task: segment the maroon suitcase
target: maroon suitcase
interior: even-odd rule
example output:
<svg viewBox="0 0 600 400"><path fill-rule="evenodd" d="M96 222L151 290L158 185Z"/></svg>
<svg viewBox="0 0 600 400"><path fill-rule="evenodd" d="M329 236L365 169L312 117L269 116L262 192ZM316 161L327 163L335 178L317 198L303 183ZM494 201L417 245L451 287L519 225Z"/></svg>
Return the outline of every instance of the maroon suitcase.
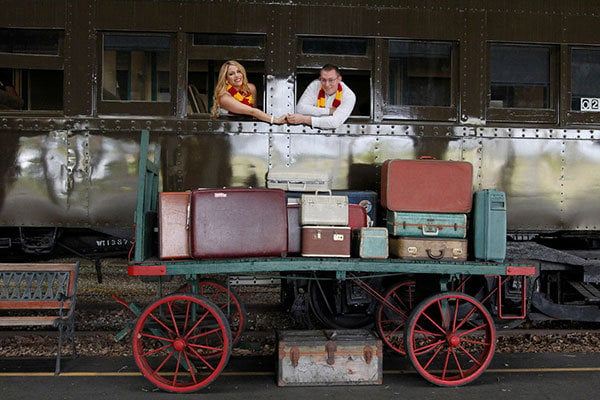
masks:
<svg viewBox="0 0 600 400"><path fill-rule="evenodd" d="M190 244L192 256L198 258L251 257L256 256L285 256L287 252L287 212L285 191L277 189L258 189L231 188L227 189L210 189L196 190L192 192L190 209L191 217L191 224Z"/></svg>
<svg viewBox="0 0 600 400"><path fill-rule="evenodd" d="M353 204L348 204L348 212L349 216L348 221L348 226L352 229L356 229L364 227L367 227L367 212L364 206Z"/></svg>
<svg viewBox="0 0 600 400"><path fill-rule="evenodd" d="M351 228L339 226L302 226L302 256L317 257L350 257L351 249Z"/></svg>
<svg viewBox="0 0 600 400"><path fill-rule="evenodd" d="M190 192L161 192L159 195L159 207L158 211L159 225L159 255L161 259L174 259L191 258L189 246L187 219Z"/></svg>
<svg viewBox="0 0 600 400"><path fill-rule="evenodd" d="M381 179L381 202L384 207L393 211L416 212L467 213L471 210L472 196L472 166L469 162L455 161L447 161L428 159L418 160L387 160L382 164Z"/></svg>

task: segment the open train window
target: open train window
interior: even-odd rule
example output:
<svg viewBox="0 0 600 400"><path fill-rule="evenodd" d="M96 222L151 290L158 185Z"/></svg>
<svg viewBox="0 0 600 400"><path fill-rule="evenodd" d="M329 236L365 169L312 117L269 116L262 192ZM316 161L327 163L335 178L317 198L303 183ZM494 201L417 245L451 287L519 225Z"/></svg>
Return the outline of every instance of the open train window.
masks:
<svg viewBox="0 0 600 400"><path fill-rule="evenodd" d="M214 89L216 85L220 69L223 63L229 60L235 60L241 63L246 70L249 82L253 83L257 90L256 108L264 109L265 73L265 66L264 59L266 38L265 34L233 34L211 33L193 33L189 42L188 48L187 103L187 115L210 113L213 103ZM244 115L235 117L245 119Z"/></svg>
<svg viewBox="0 0 600 400"><path fill-rule="evenodd" d="M37 111L59 111L63 109L63 34L62 30L44 29L32 29L0 28L0 109L4 110Z"/></svg>
<svg viewBox="0 0 600 400"><path fill-rule="evenodd" d="M571 53L570 67L571 73L571 86L570 111L567 115L568 122L597 123L600 121L600 48L572 48Z"/></svg>
<svg viewBox="0 0 600 400"><path fill-rule="evenodd" d="M384 119L411 119L449 121L456 120L457 67L455 67L458 47L456 43L448 42L416 41L390 40L388 44L388 53L386 103L384 109Z"/></svg>
<svg viewBox="0 0 600 400"><path fill-rule="evenodd" d="M298 36L298 42L296 84L296 103L310 82L319 77L321 67L326 64L333 64L339 67L343 80L352 90L356 95L356 103L350 117L370 117L372 105L371 98L371 73L373 66L373 45L372 40L358 37L332 37Z"/></svg>
<svg viewBox="0 0 600 400"><path fill-rule="evenodd" d="M168 114L172 113L174 101L172 94L174 85L173 64L172 36L167 34L121 33L103 33L102 38L102 67L100 99L98 110L102 113Z"/></svg>
<svg viewBox="0 0 600 400"><path fill-rule="evenodd" d="M490 49L490 70L489 99L487 113L488 120L534 122L556 122L557 118L556 109L556 80L555 49L551 46L491 44Z"/></svg>

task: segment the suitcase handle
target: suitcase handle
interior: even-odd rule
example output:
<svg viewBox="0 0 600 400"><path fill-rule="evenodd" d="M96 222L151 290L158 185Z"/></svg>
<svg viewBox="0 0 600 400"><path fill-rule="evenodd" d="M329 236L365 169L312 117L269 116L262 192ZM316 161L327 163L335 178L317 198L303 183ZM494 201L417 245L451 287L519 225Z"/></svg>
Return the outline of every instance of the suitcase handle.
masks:
<svg viewBox="0 0 600 400"><path fill-rule="evenodd" d="M424 236L438 236L439 234L439 228L436 226L432 226L426 227L428 226L423 225L421 230ZM432 229L434 230L426 230L426 228Z"/></svg>
<svg viewBox="0 0 600 400"><path fill-rule="evenodd" d="M288 181L287 183L288 191L306 191L307 186L307 182L299 183L293 183Z"/></svg>
<svg viewBox="0 0 600 400"><path fill-rule="evenodd" d="M438 255L433 255L431 249L426 249L427 254L429 258L436 260L442 259L444 256L445 249L440 249Z"/></svg>
<svg viewBox="0 0 600 400"><path fill-rule="evenodd" d="M332 191L330 190L316 190L315 193L315 195L318 195L320 191L321 192L328 193L330 197L331 195L332 197Z"/></svg>

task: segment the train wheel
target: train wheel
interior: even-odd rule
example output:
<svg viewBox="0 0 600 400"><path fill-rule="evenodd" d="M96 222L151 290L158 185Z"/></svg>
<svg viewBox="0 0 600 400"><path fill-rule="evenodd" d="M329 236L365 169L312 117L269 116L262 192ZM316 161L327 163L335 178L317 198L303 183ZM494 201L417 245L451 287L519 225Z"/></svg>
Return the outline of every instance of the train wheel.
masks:
<svg viewBox="0 0 600 400"><path fill-rule="evenodd" d="M479 301L468 295L456 292L438 293L426 299L413 310L406 325L405 332L407 355L418 373L430 382L440 386L457 386L469 383L482 374L491 361L495 348L495 328L491 315Z"/></svg>
<svg viewBox="0 0 600 400"><path fill-rule="evenodd" d="M198 281L198 295L206 298L219 307L228 320L232 335L232 347L238 344L245 329L247 321L247 313L244 305L241 299L235 290L231 288L228 289L226 284L211 280ZM190 284L186 284L177 290L177 292L191 293Z"/></svg>
<svg viewBox="0 0 600 400"><path fill-rule="evenodd" d="M379 305L376 316L376 325L381 338L387 345L395 351L401 354L406 355L404 335L404 327L409 317L410 311L414 308L415 296L415 281L404 281L395 284L386 291L384 299Z"/></svg>
<svg viewBox="0 0 600 400"><path fill-rule="evenodd" d="M173 294L162 298L148 306L139 317L134 330L133 341L134 358L139 369L146 378L161 389L172 392L191 392L202 388L214 381L225 367L231 354L231 333L225 316L217 306L205 298L188 294Z"/></svg>
<svg viewBox="0 0 600 400"><path fill-rule="evenodd" d="M349 280L343 281L324 279L311 280L308 287L310 298L310 305L313 312L318 319L327 327L337 329L354 329L367 327L373 323L373 314L370 310L374 305L374 301L372 297L366 293L353 282Z"/></svg>

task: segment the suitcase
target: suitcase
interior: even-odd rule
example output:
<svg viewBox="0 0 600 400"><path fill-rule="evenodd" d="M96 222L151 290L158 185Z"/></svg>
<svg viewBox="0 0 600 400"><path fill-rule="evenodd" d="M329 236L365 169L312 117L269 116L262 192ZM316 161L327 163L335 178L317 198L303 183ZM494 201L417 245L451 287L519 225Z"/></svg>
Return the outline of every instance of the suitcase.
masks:
<svg viewBox="0 0 600 400"><path fill-rule="evenodd" d="M212 189L196 190L192 192L190 210L190 224L191 228L190 241L191 252L194 258L205 258L279 256L285 256L287 252L287 209L284 191L277 189L258 189L231 188L227 189Z"/></svg>
<svg viewBox="0 0 600 400"><path fill-rule="evenodd" d="M432 237L455 238L465 238L467 230L467 218L466 214L419 213L411 212L402 212L387 210L386 224L390 235L397 236Z"/></svg>
<svg viewBox="0 0 600 400"><path fill-rule="evenodd" d="M505 192L489 189L475 192L473 210L473 234L474 238L473 243L474 258L477 260L503 262L506 254L506 205Z"/></svg>
<svg viewBox="0 0 600 400"><path fill-rule="evenodd" d="M351 229L355 229L369 226L368 225L368 220L366 208L362 206L355 204L348 204L348 225Z"/></svg>
<svg viewBox="0 0 600 400"><path fill-rule="evenodd" d="M332 191L332 195L344 195L348 197L348 204L355 204L363 206L367 212L368 222L368 226L372 226L376 224L377 220L377 214L378 196L376 192L372 191L336 191Z"/></svg>
<svg viewBox="0 0 600 400"><path fill-rule="evenodd" d="M310 257L350 257L351 253L351 227L327 226L302 226L302 234L301 243L302 251L300 255Z"/></svg>
<svg viewBox="0 0 600 400"><path fill-rule="evenodd" d="M373 333L367 330L317 330L295 331L278 331L278 386L314 386L337 385L371 385L382 384L382 343Z"/></svg>
<svg viewBox="0 0 600 400"><path fill-rule="evenodd" d="M467 257L467 239L461 239L422 238L407 237L390 237L389 242L389 247L390 255L397 258L404 259L428 261L432 260L439 261L466 261Z"/></svg>
<svg viewBox="0 0 600 400"><path fill-rule="evenodd" d="M312 194L302 194L301 199L301 225L323 225L348 226L348 198L345 196L332 196L330 190L328 195L322 195L318 193Z"/></svg>
<svg viewBox="0 0 600 400"><path fill-rule="evenodd" d="M331 190L332 184L331 178L327 172L312 170L300 169L284 167L274 168L268 171L266 179L266 186L269 188L281 189L286 191L305 192L310 192Z"/></svg>
<svg viewBox="0 0 600 400"><path fill-rule="evenodd" d="M360 228L353 231L353 255L360 258L371 259L384 259L388 258L388 250L389 246L388 235L388 229L381 227L366 227L364 228Z"/></svg>
<svg viewBox="0 0 600 400"><path fill-rule="evenodd" d="M383 163L381 173L381 202L384 207L394 211L418 212L457 213L469 213L472 205L472 165L468 162L425 159L418 160L387 160Z"/></svg>
<svg viewBox="0 0 600 400"><path fill-rule="evenodd" d="M301 252L301 236L300 213L300 204L289 204L288 202L287 207L288 229L288 255L299 255Z"/></svg>
<svg viewBox="0 0 600 400"><path fill-rule="evenodd" d="M159 206L158 210L159 224L159 257L162 259L178 259L191 258L189 246L188 213L190 192L161 192L159 195Z"/></svg>

